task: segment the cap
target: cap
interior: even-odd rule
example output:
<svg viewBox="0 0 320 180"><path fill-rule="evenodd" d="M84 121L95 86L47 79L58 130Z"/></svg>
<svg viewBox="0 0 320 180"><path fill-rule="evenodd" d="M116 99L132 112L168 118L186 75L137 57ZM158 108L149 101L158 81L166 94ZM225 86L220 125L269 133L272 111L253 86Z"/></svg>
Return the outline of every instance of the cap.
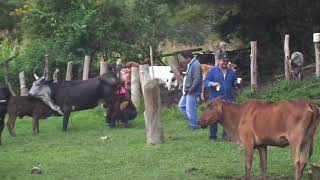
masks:
<svg viewBox="0 0 320 180"><path fill-rule="evenodd" d="M183 57L187 57L192 58L194 57L191 51L185 51L181 53L182 58Z"/></svg>
<svg viewBox="0 0 320 180"><path fill-rule="evenodd" d="M220 59L225 60L229 60L229 58L227 54L228 53L220 53L218 57L219 61Z"/></svg>

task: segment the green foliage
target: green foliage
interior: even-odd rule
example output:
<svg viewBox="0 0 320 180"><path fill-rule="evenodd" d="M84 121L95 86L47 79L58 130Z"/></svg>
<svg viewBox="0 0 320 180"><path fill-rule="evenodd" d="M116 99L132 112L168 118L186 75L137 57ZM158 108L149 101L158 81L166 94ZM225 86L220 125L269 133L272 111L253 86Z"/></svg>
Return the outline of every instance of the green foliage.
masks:
<svg viewBox="0 0 320 180"><path fill-rule="evenodd" d="M241 95L237 97L237 102L241 102L245 101L249 99L261 99L273 101L275 102L284 101L295 99L307 99L305 100L314 99L318 99L319 96L320 98L320 89L319 91L320 79L318 78L309 78L302 81L290 81L282 80L271 84L267 87L265 89L261 90L256 93L251 93L253 92L249 89L244 90Z"/></svg>

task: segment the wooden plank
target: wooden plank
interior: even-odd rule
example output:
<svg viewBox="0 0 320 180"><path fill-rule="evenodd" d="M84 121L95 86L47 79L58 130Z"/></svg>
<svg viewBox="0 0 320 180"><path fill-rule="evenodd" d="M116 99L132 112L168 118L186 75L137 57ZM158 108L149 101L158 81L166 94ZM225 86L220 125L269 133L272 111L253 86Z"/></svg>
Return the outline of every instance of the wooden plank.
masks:
<svg viewBox="0 0 320 180"><path fill-rule="evenodd" d="M71 81L73 76L72 72L73 62L71 61L69 61L67 65L66 80L67 81Z"/></svg>
<svg viewBox="0 0 320 180"><path fill-rule="evenodd" d="M258 74L257 63L257 41L252 41L250 42L251 48L251 52L250 56L251 62L250 66L251 68L251 90L255 92L258 86L257 79Z"/></svg>
<svg viewBox="0 0 320 180"><path fill-rule="evenodd" d="M290 65L290 54L289 41L290 37L287 33L285 36L284 45L284 60L285 74L285 78L286 80L290 80L290 70L291 72L290 68L291 70Z"/></svg>
<svg viewBox="0 0 320 180"><path fill-rule="evenodd" d="M140 97L141 99L140 83L139 68L137 67L131 67L131 99L137 110L141 109L140 108Z"/></svg>
<svg viewBox="0 0 320 180"><path fill-rule="evenodd" d="M29 91L26 85L25 75L24 71L23 71L19 73L19 77L20 89L20 96L28 96L29 92L28 94Z"/></svg>
<svg viewBox="0 0 320 180"><path fill-rule="evenodd" d="M313 36L315 50L315 54L316 68L316 77L319 77L320 75L320 33L314 33Z"/></svg>
<svg viewBox="0 0 320 180"><path fill-rule="evenodd" d="M85 55L84 63L83 74L82 80L87 80L89 77L89 73L90 63L90 59L91 59L89 55Z"/></svg>

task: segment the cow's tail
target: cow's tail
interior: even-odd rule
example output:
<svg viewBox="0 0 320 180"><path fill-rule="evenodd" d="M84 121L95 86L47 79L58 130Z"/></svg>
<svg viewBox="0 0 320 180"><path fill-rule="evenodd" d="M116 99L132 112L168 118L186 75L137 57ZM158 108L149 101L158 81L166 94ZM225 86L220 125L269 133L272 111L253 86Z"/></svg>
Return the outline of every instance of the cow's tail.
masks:
<svg viewBox="0 0 320 180"><path fill-rule="evenodd" d="M310 146L309 153L309 158L312 156L313 152L313 140L320 122L320 109L317 107L313 105L310 105L310 110L312 110L312 114L311 119L308 125L307 126L302 142L300 147L300 151L303 152L305 151L308 146Z"/></svg>

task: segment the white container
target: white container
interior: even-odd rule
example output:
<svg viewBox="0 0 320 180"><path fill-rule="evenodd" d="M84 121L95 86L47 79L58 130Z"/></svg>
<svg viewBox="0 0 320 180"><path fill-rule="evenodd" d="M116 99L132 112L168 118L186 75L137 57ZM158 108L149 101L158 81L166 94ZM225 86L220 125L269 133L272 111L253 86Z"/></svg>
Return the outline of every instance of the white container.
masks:
<svg viewBox="0 0 320 180"><path fill-rule="evenodd" d="M220 85L216 87L216 91L220 91Z"/></svg>
<svg viewBox="0 0 320 180"><path fill-rule="evenodd" d="M237 84L241 84L242 80L242 78L237 78Z"/></svg>

